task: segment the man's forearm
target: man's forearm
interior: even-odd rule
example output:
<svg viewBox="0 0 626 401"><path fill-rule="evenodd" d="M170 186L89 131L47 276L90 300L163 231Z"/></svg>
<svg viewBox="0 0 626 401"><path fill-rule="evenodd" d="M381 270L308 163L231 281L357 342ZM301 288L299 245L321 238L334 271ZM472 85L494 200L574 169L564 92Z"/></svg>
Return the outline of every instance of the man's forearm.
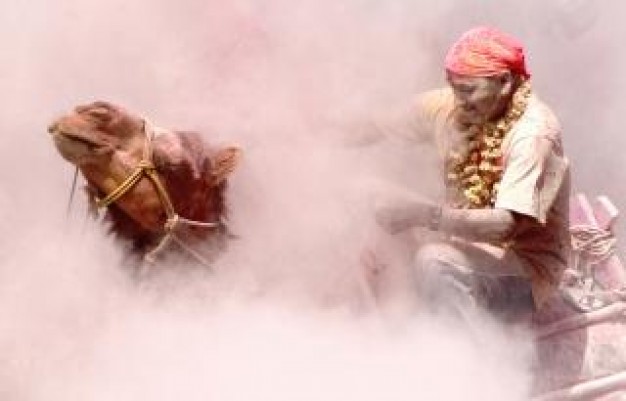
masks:
<svg viewBox="0 0 626 401"><path fill-rule="evenodd" d="M474 241L482 241L489 242L506 240L513 230L516 222L512 212L504 209L457 209L443 208L441 214L441 219L439 225L439 230L443 232L468 239Z"/></svg>
<svg viewBox="0 0 626 401"><path fill-rule="evenodd" d="M377 208L376 217L377 221L389 233L395 234L414 227L424 227L434 230L465 238L472 241L488 242L503 241L509 237L518 223L513 213L504 209L455 209L439 206L429 202L398 202L391 206L385 206Z"/></svg>

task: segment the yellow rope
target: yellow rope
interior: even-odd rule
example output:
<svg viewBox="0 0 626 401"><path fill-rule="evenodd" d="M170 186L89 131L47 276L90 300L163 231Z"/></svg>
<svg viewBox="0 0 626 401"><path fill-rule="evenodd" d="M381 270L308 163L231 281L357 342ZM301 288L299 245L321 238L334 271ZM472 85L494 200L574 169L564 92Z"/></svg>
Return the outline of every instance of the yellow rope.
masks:
<svg viewBox="0 0 626 401"><path fill-rule="evenodd" d="M113 191L104 198L96 200L96 205L100 208L106 207L115 202L129 191L142 177L148 170L154 170L154 166L148 161L142 160L128 177Z"/></svg>
<svg viewBox="0 0 626 401"><path fill-rule="evenodd" d="M168 220L174 219L176 215L173 205L167 192L156 171L152 165L152 168L144 170L145 173L152 182L162 203L166 213Z"/></svg>

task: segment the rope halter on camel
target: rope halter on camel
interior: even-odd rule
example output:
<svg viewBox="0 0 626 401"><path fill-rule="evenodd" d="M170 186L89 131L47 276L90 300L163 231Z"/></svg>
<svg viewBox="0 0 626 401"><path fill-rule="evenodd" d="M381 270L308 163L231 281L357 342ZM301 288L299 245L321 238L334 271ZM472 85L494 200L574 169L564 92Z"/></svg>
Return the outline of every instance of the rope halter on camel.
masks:
<svg viewBox="0 0 626 401"><path fill-rule="evenodd" d="M166 220L163 226L165 233L155 248L145 254L144 259L150 263L154 263L158 254L162 252L173 239L179 246L190 254L206 267L211 267L205 258L182 241L175 233L177 226L182 223L191 226L206 228L219 228L224 224L220 221L212 222L203 222L186 219L177 214L167 190L157 172L153 160L153 150L151 144L155 136L155 129L148 121L144 119L143 130L145 134L145 143L142 160L137 165L129 176L114 190L101 199L96 199L96 204L97 208L104 208L114 203L130 191L142 178L146 177L152 182L166 214Z"/></svg>

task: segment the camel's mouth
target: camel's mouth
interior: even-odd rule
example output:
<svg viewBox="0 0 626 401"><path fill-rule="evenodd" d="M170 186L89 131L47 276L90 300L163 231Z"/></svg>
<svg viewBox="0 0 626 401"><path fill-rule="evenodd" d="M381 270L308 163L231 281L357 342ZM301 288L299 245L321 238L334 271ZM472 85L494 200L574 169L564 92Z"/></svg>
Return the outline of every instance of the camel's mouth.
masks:
<svg viewBox="0 0 626 401"><path fill-rule="evenodd" d="M65 141L70 141L78 143L91 148L97 147L102 145L91 139L79 134L66 132L62 131L58 131L53 134L55 137Z"/></svg>
<svg viewBox="0 0 626 401"><path fill-rule="evenodd" d="M55 122L48 128L48 132L53 136L55 142L61 141L62 142L73 142L91 148L95 148L105 146L104 142L80 130L73 129L65 124L59 122Z"/></svg>
<svg viewBox="0 0 626 401"><path fill-rule="evenodd" d="M65 129L57 125L53 125L48 130L51 134L55 145L62 156L67 160L74 163L81 164L94 161L92 159L102 155L109 148L108 144L90 135L81 132Z"/></svg>
<svg viewBox="0 0 626 401"><path fill-rule="evenodd" d="M107 145L101 141L95 139L82 134L77 133L62 131L57 131L53 133L53 138L57 146L61 146L68 145L72 144L72 146L81 146L89 151L95 151Z"/></svg>

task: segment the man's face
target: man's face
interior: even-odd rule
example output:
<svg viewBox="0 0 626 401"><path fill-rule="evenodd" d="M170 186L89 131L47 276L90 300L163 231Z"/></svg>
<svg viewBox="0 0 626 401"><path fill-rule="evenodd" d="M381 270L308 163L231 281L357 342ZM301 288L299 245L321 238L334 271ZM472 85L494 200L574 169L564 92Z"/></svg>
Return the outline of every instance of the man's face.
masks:
<svg viewBox="0 0 626 401"><path fill-rule="evenodd" d="M506 111L506 107L510 98L511 88L511 78L510 74L493 77L475 77L459 75L452 73L448 73L447 78L455 97L456 118L458 123L462 125L479 124L497 119Z"/></svg>

